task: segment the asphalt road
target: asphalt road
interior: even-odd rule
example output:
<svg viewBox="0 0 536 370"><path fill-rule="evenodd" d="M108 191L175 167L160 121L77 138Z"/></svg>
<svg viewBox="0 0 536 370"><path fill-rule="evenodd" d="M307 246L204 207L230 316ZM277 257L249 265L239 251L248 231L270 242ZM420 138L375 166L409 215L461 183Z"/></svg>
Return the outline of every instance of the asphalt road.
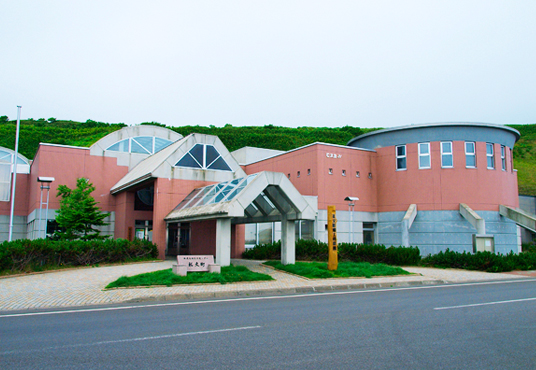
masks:
<svg viewBox="0 0 536 370"><path fill-rule="evenodd" d="M536 369L536 279L508 282L482 283L312 294L293 296L262 297L192 302L173 302L84 308L74 310L29 312L0 314L0 369L295 369Z"/></svg>

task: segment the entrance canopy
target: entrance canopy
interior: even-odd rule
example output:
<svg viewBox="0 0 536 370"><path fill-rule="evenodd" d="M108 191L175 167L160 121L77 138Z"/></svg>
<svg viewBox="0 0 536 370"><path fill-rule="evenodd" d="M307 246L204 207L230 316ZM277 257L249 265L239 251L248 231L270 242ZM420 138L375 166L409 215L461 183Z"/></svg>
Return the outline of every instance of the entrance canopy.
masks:
<svg viewBox="0 0 536 370"><path fill-rule="evenodd" d="M306 197L302 196L284 174L265 171L229 181L195 189L171 212L164 218L168 222L186 222L200 220L220 218L232 218L232 223L238 224L279 221L284 217L288 220L315 220L317 210L316 197Z"/></svg>

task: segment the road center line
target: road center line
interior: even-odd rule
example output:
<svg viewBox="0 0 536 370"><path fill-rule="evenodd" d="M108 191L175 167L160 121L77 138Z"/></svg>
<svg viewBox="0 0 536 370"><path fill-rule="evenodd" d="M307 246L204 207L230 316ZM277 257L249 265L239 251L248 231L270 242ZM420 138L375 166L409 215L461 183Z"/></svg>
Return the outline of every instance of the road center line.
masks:
<svg viewBox="0 0 536 370"><path fill-rule="evenodd" d="M113 340L96 342L61 346L51 347L40 349L18 350L12 351L0 352L0 355L13 354L17 353L38 352L64 349L85 347L103 345L134 342L141 341L154 340L187 336L228 332L246 330L257 329L262 327L260 326L250 326L246 327L242 327L223 329L182 333L173 334L157 336L134 338L129 339Z"/></svg>
<svg viewBox="0 0 536 370"><path fill-rule="evenodd" d="M490 305L512 303L530 301L536 300L536 296L535 298L530 298L520 299L510 300L500 301L481 303L476 304L460 305L456 306L438 307L434 308L434 310L441 310L454 309L470 307L474 307Z"/></svg>
<svg viewBox="0 0 536 370"><path fill-rule="evenodd" d="M465 283L441 285L434 285L407 287L387 288L360 290L339 291L315 293L291 294L287 295L233 298L217 299L211 300L165 303L111 307L75 309L25 313L7 314L0 315L0 318L36 316L62 314L96 312L125 310L147 308L164 307L190 305L210 304L245 301L284 299L300 298L320 296L359 294L367 294L379 292L393 292L409 290L432 289L445 289L454 287L503 284L526 283L530 282L535 283L536 279L521 279L517 280Z"/></svg>

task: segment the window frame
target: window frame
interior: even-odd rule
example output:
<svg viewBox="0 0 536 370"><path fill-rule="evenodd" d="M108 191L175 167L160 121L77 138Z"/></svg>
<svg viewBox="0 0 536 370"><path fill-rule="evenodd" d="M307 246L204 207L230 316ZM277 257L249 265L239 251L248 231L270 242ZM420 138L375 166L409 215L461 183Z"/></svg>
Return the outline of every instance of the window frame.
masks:
<svg viewBox="0 0 536 370"><path fill-rule="evenodd" d="M465 141L464 144L464 149L466 160L466 168L477 168L476 155L476 142L472 141ZM467 162L468 157L473 157L474 159L474 165L468 165ZM468 144L472 144L473 148L473 150L472 152L468 152L467 147Z"/></svg>
<svg viewBox="0 0 536 370"><path fill-rule="evenodd" d="M501 163L502 171L507 171L506 154L506 147L503 145L501 145Z"/></svg>
<svg viewBox="0 0 536 370"><path fill-rule="evenodd" d="M454 167L453 156L453 145L452 141L442 141L441 143L440 141L441 159L441 167L444 168L452 168ZM444 157L450 157L450 159L451 165L445 165L444 162ZM450 146L450 151L445 151L444 148L444 144L449 144Z"/></svg>
<svg viewBox="0 0 536 370"><path fill-rule="evenodd" d="M395 163L396 167L396 171L403 171L407 170L407 149L406 144L402 144L404 145L396 145L395 148L395 153L396 161ZM399 165L399 159L404 159L404 163L403 167ZM404 154L400 155L398 149L400 148L404 148Z"/></svg>
<svg viewBox="0 0 536 370"><path fill-rule="evenodd" d="M492 143L488 143L487 141L486 146L486 151L487 169L491 170L495 170L495 161L494 148L494 144ZM491 148L491 153L488 152L488 148ZM490 164L490 159L491 161L491 167Z"/></svg>
<svg viewBox="0 0 536 370"><path fill-rule="evenodd" d="M419 165L419 169L430 169L431 167L431 157L430 142L421 142L419 143L418 144L418 151ZM423 166L421 163L421 159L427 157L428 159L428 166ZM427 148L428 153L421 153L421 145L425 145Z"/></svg>

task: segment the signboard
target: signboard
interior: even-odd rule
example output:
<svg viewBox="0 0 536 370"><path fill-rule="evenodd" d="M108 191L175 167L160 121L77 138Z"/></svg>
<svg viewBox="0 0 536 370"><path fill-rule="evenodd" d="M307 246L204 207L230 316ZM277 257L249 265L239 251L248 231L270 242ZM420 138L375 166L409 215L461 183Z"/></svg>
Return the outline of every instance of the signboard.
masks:
<svg viewBox="0 0 536 370"><path fill-rule="evenodd" d="M337 270L338 264L338 251L336 227L337 220L336 219L336 211L335 206L328 206L327 212L328 220L328 270Z"/></svg>
<svg viewBox="0 0 536 370"><path fill-rule="evenodd" d="M187 271L209 271L209 265L214 265L214 257L211 255L178 255L177 258L178 265L184 265L187 267Z"/></svg>

